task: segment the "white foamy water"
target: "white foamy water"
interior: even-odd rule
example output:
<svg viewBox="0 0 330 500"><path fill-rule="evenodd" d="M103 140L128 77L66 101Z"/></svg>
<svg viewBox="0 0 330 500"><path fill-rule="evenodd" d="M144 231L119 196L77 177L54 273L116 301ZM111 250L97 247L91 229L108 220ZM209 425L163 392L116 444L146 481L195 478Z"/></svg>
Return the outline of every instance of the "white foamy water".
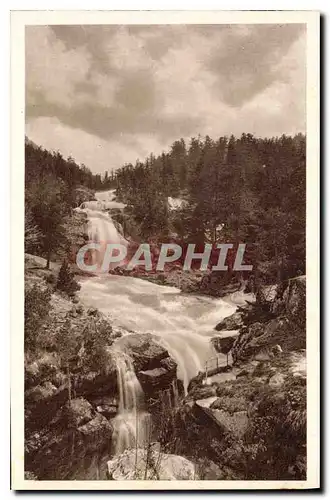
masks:
<svg viewBox="0 0 330 500"><path fill-rule="evenodd" d="M216 334L214 327L223 318L235 312L236 306L221 299L185 295L175 288L157 285L141 279L122 276L106 275L101 275L81 282L80 298L86 305L97 308L104 313L110 315L114 325L136 333L153 333L158 337L159 341L168 351L178 364L178 375L187 388L189 380L203 370L206 360L210 357L216 355L209 340Z"/></svg>
<svg viewBox="0 0 330 500"><path fill-rule="evenodd" d="M118 415L114 418L112 422L114 430L113 440L115 444L115 454L119 454L129 448L143 448L148 440L150 428L150 414L145 411L144 396L141 386L136 376L130 357L119 350L116 350L116 344L111 354L113 355L116 363L119 397L119 407Z"/></svg>

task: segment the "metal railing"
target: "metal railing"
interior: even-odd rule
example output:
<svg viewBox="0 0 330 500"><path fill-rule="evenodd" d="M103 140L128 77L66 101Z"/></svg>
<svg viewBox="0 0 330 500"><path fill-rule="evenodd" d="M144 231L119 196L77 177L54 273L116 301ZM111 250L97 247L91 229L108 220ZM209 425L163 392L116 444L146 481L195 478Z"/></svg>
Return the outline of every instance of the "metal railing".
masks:
<svg viewBox="0 0 330 500"><path fill-rule="evenodd" d="M218 356L214 356L214 357L208 359L205 363L205 379L207 379L209 373L214 370L217 370L222 367L228 366L228 355L227 357L227 361L224 361L222 357Z"/></svg>

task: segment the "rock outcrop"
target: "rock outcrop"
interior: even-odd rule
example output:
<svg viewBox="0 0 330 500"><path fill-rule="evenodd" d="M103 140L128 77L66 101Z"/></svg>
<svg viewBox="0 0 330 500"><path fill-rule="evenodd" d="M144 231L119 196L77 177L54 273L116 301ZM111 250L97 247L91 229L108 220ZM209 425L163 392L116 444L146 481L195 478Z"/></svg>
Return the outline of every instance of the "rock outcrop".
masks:
<svg viewBox="0 0 330 500"><path fill-rule="evenodd" d="M114 480L197 480L194 464L184 457L172 454L162 453L157 445L152 445L148 451L143 449L133 450L128 450L108 462L108 478Z"/></svg>
<svg viewBox="0 0 330 500"><path fill-rule="evenodd" d="M237 332L233 332L233 333L225 335L226 336L217 336L212 338L211 341L215 349L218 353L224 354L228 354L229 352L232 348L238 337L239 333Z"/></svg>
<svg viewBox="0 0 330 500"><path fill-rule="evenodd" d="M305 328L306 316L306 276L301 276L288 280L286 286L281 287L276 296L272 306L272 312L277 315L286 315L291 320L297 323L301 328Z"/></svg>
<svg viewBox="0 0 330 500"><path fill-rule="evenodd" d="M55 413L65 404L69 397L67 379L57 387L50 381L45 381L25 391L25 399L26 425L28 430L32 430L41 428L47 425L52 419ZM71 381L72 387L72 391L75 397L82 396L86 398L94 398L98 395L116 394L117 390L117 382L115 365L107 373L91 372L78 374L74 374Z"/></svg>
<svg viewBox="0 0 330 500"><path fill-rule="evenodd" d="M242 327L238 337L232 348L232 356L234 364L245 362L252 359L261 359L260 356L265 360L271 358L281 351L287 352L297 350L304 349L306 340L306 330L305 326L306 316L306 281L304 276L288 280L286 286L276 287L276 295L272 295L272 301L270 304L270 314L274 317L266 322L255 322L247 326Z"/></svg>
<svg viewBox="0 0 330 500"><path fill-rule="evenodd" d="M241 312L236 312L231 315L225 318L219 323L216 325L215 330L219 331L226 330L236 330L243 326L243 313Z"/></svg>
<svg viewBox="0 0 330 500"><path fill-rule="evenodd" d="M306 451L306 386L304 352L281 353L267 361L253 360L246 364L235 380L205 385L201 383L192 387L171 418L165 433L165 440L168 444L166 451L178 453L194 460L197 456L207 464L211 461L218 465L217 477L223 479L295 479L304 479L306 471L303 464Z"/></svg>
<svg viewBox="0 0 330 500"><path fill-rule="evenodd" d="M58 411L49 425L40 431L31 434L25 443L25 467L40 479L62 480L67 479L95 479L96 475L95 466L95 460L108 452L110 448L113 429L110 421L101 414L96 412L90 403L82 398L77 398L66 404Z"/></svg>
<svg viewBox="0 0 330 500"><path fill-rule="evenodd" d="M168 351L158 343L155 338L150 334L133 334L122 337L115 343L118 347L129 355L132 360L136 374L146 395L151 395L158 391L170 388L172 383L176 381L176 377L177 365L174 360L170 357Z"/></svg>

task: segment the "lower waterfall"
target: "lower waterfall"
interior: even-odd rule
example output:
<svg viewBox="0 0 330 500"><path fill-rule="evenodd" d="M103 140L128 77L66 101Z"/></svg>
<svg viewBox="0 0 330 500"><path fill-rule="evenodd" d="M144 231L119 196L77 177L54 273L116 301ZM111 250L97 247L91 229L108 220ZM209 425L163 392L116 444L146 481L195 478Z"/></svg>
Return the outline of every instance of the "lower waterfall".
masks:
<svg viewBox="0 0 330 500"><path fill-rule="evenodd" d="M114 453L119 454L129 448L144 448L148 441L151 430L151 420L150 415L145 409L144 393L138 380L135 373L132 361L128 355L114 348L113 354L116 365L119 396L119 408L118 415L113 419L114 433Z"/></svg>

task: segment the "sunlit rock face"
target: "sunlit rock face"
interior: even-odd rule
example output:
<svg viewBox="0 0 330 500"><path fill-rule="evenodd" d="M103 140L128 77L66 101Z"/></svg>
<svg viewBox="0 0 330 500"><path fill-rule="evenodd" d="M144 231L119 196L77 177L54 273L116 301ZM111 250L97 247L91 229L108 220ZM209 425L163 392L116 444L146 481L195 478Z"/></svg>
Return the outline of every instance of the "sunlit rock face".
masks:
<svg viewBox="0 0 330 500"><path fill-rule="evenodd" d="M108 478L114 480L192 480L197 479L196 474L195 467L193 463L184 457L172 454L162 453L156 443L150 447L148 458L145 449L127 450L122 454L114 458L108 462Z"/></svg>

